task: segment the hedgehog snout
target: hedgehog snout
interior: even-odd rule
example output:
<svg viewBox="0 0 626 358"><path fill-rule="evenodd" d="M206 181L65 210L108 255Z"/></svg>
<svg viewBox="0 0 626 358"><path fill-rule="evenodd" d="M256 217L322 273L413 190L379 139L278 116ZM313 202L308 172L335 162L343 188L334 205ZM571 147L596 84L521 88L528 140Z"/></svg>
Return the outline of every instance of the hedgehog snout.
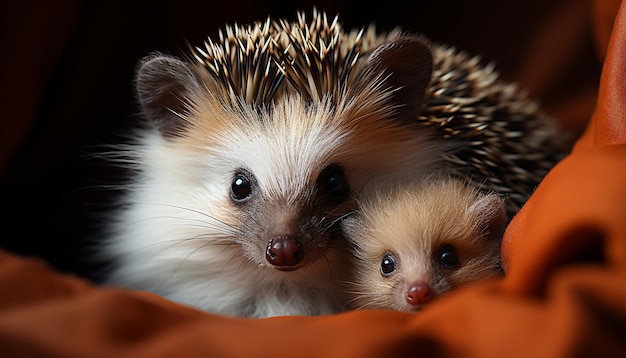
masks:
<svg viewBox="0 0 626 358"><path fill-rule="evenodd" d="M302 260L304 256L303 251L299 242L296 237L289 235L280 235L269 240L266 252L266 260L272 265L279 269L288 270L291 268L295 268Z"/></svg>
<svg viewBox="0 0 626 358"><path fill-rule="evenodd" d="M289 207L273 207L270 216L266 218L268 226L268 230L264 235L267 241L265 252L265 260L275 269L283 271L291 271L297 269L304 259L305 250L304 239L302 236L302 218L303 214L296 209Z"/></svg>
<svg viewBox="0 0 626 358"><path fill-rule="evenodd" d="M432 297L432 291L429 285L422 281L416 281L411 284L408 288L406 292L405 299L407 303L413 306L417 306L422 305L428 302Z"/></svg>

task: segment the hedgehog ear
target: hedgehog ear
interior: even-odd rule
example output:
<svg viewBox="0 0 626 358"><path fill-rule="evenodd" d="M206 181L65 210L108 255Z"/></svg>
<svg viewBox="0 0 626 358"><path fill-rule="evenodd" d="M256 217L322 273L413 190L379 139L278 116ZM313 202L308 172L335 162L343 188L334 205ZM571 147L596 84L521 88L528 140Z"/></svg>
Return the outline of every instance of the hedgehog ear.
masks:
<svg viewBox="0 0 626 358"><path fill-rule="evenodd" d="M140 63L136 77L136 90L140 104L144 114L160 131L166 137L170 137L179 131L183 124L183 119L179 116L188 109L185 101L186 93L198 90L201 86L201 80L195 73L190 65L174 57L160 54L154 54L143 59Z"/></svg>
<svg viewBox="0 0 626 358"><path fill-rule="evenodd" d="M468 209L474 218L473 230L488 240L500 240L501 238L507 223L507 216L504 202L496 193L490 193L482 196Z"/></svg>
<svg viewBox="0 0 626 358"><path fill-rule="evenodd" d="M386 80L389 85L396 90L393 94L393 101L398 104L401 117L406 118L413 118L419 114L426 96L426 92L431 80L433 69L433 59L431 43L426 39L416 35L402 35L391 41L382 44L371 53L365 60L364 65L372 76L389 76ZM368 80L372 80L371 76Z"/></svg>

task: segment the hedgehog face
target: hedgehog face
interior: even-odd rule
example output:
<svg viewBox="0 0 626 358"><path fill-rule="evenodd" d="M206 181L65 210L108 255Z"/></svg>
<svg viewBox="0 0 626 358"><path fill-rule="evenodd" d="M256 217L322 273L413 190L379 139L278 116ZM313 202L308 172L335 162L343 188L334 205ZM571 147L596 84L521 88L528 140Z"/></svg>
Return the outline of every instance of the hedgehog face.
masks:
<svg viewBox="0 0 626 358"><path fill-rule="evenodd" d="M308 107L304 101L292 99L274 107L269 111L238 113L224 113L229 119L220 122L221 128L216 132L217 125L203 127L208 123L216 123L215 114L220 111L202 111L204 119L195 119L190 129L177 139L179 145L186 146L206 156L207 183L220 191L220 206L228 209L229 226L237 228L233 240L241 245L244 256L259 266L289 271L315 264L337 246L335 242L339 239L338 220L353 209L350 178L336 151L343 141L343 134L327 124L332 114L327 106Z"/></svg>
<svg viewBox="0 0 626 358"><path fill-rule="evenodd" d="M505 220L504 204L496 194L480 194L468 184L447 177L428 176L421 181L378 192L363 199L357 214L344 220L342 227L355 248L356 258L353 279L351 286L355 306L362 308L379 308L413 312L422 309L430 300L461 286L502 274L499 259L500 240Z"/></svg>
<svg viewBox="0 0 626 358"><path fill-rule="evenodd" d="M311 189L292 196L299 200L291 201L285 197L270 198L266 191L264 177L262 181L247 170L238 170L234 176L231 187L231 199L232 207L238 222L238 234L235 240L241 244L245 255L259 266L272 268L283 271L292 271L301 267L317 264L318 260L342 246L338 223L342 215L350 211L350 188L343 169L339 165L331 164L322 170L310 187Z"/></svg>
<svg viewBox="0 0 626 358"><path fill-rule="evenodd" d="M384 299L379 299L370 306L407 312L416 312L423 309L432 300L452 290L490 277L494 277L501 274L497 257L499 256L499 246L496 240L484 238L476 238L469 232L465 236L442 238L440 243L432 243L429 238L413 236L405 238L410 247L389 248L383 253L378 256L380 281L375 287L386 294L379 295ZM373 262L362 261L358 266L358 270L372 271ZM360 304L369 305L366 299L362 299ZM395 241L387 238L389 242Z"/></svg>

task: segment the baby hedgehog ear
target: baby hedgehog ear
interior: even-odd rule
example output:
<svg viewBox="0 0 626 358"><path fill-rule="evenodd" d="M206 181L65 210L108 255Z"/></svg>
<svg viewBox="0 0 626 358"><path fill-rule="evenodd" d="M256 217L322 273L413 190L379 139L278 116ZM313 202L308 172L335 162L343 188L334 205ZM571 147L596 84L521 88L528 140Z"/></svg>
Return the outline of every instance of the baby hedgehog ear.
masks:
<svg viewBox="0 0 626 358"><path fill-rule="evenodd" d="M190 65L174 57L156 53L145 58L140 62L136 77L136 90L141 107L145 116L158 127L160 131L165 137L172 136L179 130L183 122L179 115L186 112L186 100L187 94L199 91L201 87L201 80Z"/></svg>
<svg viewBox="0 0 626 358"><path fill-rule="evenodd" d="M469 209L470 213L474 216L475 220L474 221L473 230L482 237L488 240L501 240L505 228L507 223L507 217L504 203L500 196L494 193L489 193L481 196Z"/></svg>
<svg viewBox="0 0 626 358"><path fill-rule="evenodd" d="M415 35L402 35L392 40L384 43L372 51L363 63L364 68L368 73L367 80L372 80L371 75L387 77L386 81L394 89L393 100L397 105L399 113L402 118L413 119L419 114L426 96L426 91L431 81L433 70L433 58L431 45L429 41L421 36Z"/></svg>

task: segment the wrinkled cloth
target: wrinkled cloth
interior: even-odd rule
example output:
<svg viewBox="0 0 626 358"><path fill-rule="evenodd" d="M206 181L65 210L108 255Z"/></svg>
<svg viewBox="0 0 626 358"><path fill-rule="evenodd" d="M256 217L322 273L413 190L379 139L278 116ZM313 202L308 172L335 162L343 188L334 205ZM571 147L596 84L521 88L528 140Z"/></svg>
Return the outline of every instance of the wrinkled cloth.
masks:
<svg viewBox="0 0 626 358"><path fill-rule="evenodd" d="M412 356L489 357L626 356L626 1L596 1L594 5L594 35L604 62L595 108L583 133L568 156L549 173L506 230L501 252L507 276L459 290L437 300L419 314L366 310L319 317L279 317L254 320L209 314L176 304L149 293L96 286L82 279L57 272L41 260L23 257L7 252L0 252L0 357L117 357L246 356L353 357Z"/></svg>

